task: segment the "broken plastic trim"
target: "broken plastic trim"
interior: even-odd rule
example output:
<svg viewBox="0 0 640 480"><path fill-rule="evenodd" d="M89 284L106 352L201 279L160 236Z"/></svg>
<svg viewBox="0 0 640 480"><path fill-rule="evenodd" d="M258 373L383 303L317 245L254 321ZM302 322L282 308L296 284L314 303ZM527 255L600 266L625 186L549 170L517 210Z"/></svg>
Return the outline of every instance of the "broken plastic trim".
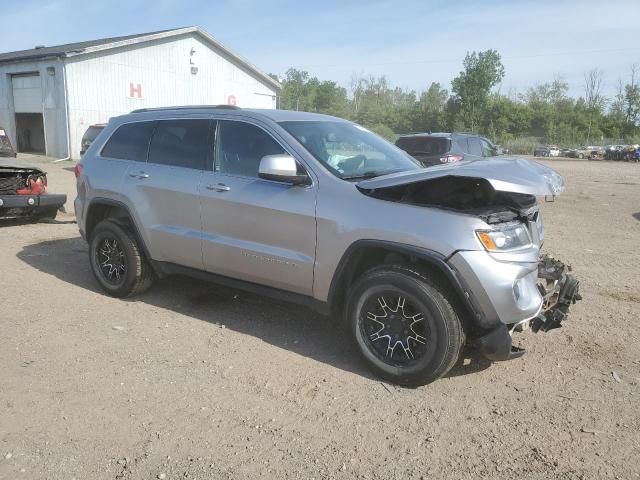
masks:
<svg viewBox="0 0 640 480"><path fill-rule="evenodd" d="M511 332L507 325L502 325L474 341L482 356L491 361L507 361L524 356L525 350L521 348L513 346Z"/></svg>

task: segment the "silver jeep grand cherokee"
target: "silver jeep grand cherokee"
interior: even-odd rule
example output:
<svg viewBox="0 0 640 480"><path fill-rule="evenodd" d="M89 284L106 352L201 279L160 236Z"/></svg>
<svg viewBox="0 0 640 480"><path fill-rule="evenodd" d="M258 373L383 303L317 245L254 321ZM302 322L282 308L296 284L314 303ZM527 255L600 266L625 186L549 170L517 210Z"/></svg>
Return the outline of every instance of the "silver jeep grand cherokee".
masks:
<svg viewBox="0 0 640 480"><path fill-rule="evenodd" d="M535 196L556 197L564 188L563 178L545 166L522 159L498 159L464 162L426 169L396 147L357 124L325 115L275 110L251 110L220 106L146 109L112 119L76 168L78 194L74 204L80 232L89 243L90 265L99 284L110 296L123 297L141 293L158 277L182 273L310 306L328 315L343 317L357 348L370 367L383 378L405 385L423 385L445 375L455 364L465 343L474 346L490 360L508 360L524 353L512 345L512 333L525 327L544 332L560 326L578 295L578 284L561 262L540 253L545 232Z"/></svg>

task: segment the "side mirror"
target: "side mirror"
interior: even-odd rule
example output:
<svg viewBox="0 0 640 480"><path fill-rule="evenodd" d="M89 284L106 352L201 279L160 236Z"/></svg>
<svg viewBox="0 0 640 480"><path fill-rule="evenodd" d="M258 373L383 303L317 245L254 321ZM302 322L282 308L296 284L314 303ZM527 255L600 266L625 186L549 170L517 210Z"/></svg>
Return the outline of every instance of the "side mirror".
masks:
<svg viewBox="0 0 640 480"><path fill-rule="evenodd" d="M269 155L262 157L259 165L258 176L265 179L289 183L296 185L308 185L312 182L307 174L299 174L298 167L296 160L291 156L287 154L278 154L276 155Z"/></svg>

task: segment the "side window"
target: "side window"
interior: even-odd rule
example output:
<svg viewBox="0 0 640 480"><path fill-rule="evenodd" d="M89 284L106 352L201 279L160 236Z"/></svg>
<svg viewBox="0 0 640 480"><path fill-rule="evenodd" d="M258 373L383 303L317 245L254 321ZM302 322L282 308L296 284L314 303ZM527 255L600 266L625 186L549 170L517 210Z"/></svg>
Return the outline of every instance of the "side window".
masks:
<svg viewBox="0 0 640 480"><path fill-rule="evenodd" d="M285 153L284 149L268 134L260 128L244 122L228 121L220 121L216 142L215 157L215 170L224 173L243 176L258 177L258 172L260 161L265 155L281 154Z"/></svg>
<svg viewBox="0 0 640 480"><path fill-rule="evenodd" d="M479 138L475 137L468 137L469 152L471 155L480 156L480 158L483 154L482 147Z"/></svg>
<svg viewBox="0 0 640 480"><path fill-rule="evenodd" d="M452 147L451 152L453 153L457 153L462 154L469 153L468 143L466 139L464 137L462 138L456 138L456 139L452 141Z"/></svg>
<svg viewBox="0 0 640 480"><path fill-rule="evenodd" d="M495 147L487 140L483 138L481 138L482 149L483 151L483 156L486 157L496 156L497 155L497 151Z"/></svg>
<svg viewBox="0 0 640 480"><path fill-rule="evenodd" d="M209 141L210 121L206 119L186 119L182 120L159 120L150 145L148 162L158 164L169 165L202 170L206 169L209 152Z"/></svg>
<svg viewBox="0 0 640 480"><path fill-rule="evenodd" d="M112 135L103 149L101 155L105 157L145 162L150 139L155 126L155 122L150 121L148 122L138 122L121 125Z"/></svg>

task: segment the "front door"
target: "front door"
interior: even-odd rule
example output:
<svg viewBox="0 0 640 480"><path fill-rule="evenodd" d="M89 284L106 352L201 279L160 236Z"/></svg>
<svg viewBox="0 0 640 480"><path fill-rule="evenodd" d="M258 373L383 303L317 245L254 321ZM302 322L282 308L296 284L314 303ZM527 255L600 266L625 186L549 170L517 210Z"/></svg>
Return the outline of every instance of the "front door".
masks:
<svg viewBox="0 0 640 480"><path fill-rule="evenodd" d="M203 232L203 254L205 269L210 272L246 281L307 295L312 294L316 241L316 222L315 217L316 185L300 186L258 178L258 169L261 158L266 155L286 153L284 148L262 128L249 123L223 120L218 122L215 146L215 168L213 172L203 174L200 185Z"/></svg>

